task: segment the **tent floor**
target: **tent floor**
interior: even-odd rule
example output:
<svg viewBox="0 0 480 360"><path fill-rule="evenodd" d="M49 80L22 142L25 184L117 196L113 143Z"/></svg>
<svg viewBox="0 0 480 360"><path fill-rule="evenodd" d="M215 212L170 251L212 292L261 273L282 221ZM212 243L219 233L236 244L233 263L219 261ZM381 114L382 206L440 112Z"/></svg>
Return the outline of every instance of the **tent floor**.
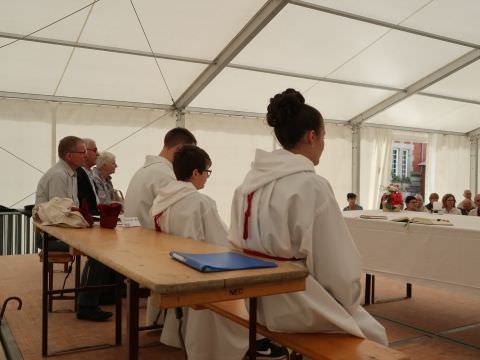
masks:
<svg viewBox="0 0 480 360"><path fill-rule="evenodd" d="M366 309L375 316L386 327L391 346L409 355L412 360L451 360L471 360L480 358L480 296L461 294L414 285L413 290L413 298L407 300L368 306ZM10 296L20 296L23 301L22 311L16 311L15 302L9 304L6 314L6 319L24 359L41 359L41 264L37 255L24 255L20 256L0 256L0 302ZM54 301L54 313L50 314L49 351L53 352L67 348L114 342L114 322L96 323L77 320L72 312L65 312L73 308L73 301ZM160 358L167 360L177 360L184 359L180 350L158 344L159 332L143 332L140 337L140 359ZM56 356L55 359L89 359L93 356L106 360L116 360L126 356L126 345L106 349ZM404 293L404 283L377 276L376 281L376 299L399 296ZM54 275L56 286L60 287L64 277L62 272ZM145 305L143 301L140 313L141 323L145 315Z"/></svg>

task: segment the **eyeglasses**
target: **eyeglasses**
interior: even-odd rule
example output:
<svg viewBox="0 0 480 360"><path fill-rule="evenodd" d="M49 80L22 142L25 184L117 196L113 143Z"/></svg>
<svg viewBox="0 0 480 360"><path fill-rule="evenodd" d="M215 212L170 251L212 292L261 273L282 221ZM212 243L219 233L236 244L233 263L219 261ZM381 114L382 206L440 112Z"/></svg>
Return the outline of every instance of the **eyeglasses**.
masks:
<svg viewBox="0 0 480 360"><path fill-rule="evenodd" d="M206 171L209 177L212 173L212 170L204 170L205 173Z"/></svg>
<svg viewBox="0 0 480 360"><path fill-rule="evenodd" d="M87 148L87 150L97 153L98 151L98 149L96 148Z"/></svg>
<svg viewBox="0 0 480 360"><path fill-rule="evenodd" d="M68 153L77 154L84 154L85 156L86 152L87 151L71 151Z"/></svg>

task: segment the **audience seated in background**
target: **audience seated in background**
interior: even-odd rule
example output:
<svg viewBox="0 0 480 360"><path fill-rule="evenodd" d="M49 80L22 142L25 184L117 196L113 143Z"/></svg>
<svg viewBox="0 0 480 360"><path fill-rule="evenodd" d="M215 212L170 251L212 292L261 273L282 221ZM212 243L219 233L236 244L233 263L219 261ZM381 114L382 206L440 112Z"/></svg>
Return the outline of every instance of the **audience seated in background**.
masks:
<svg viewBox="0 0 480 360"><path fill-rule="evenodd" d="M356 203L357 195L354 193L348 193L347 196L348 206L344 207L343 211L359 210L363 210L363 207L357 204Z"/></svg>
<svg viewBox="0 0 480 360"><path fill-rule="evenodd" d="M460 210L455 207L456 200L453 194L448 193L443 196L442 201L443 209L446 214L462 215L460 214L462 214Z"/></svg>
<svg viewBox="0 0 480 360"><path fill-rule="evenodd" d="M415 197L417 201L417 207L416 211L421 212L425 212L429 211L425 208L423 198L421 194L416 194Z"/></svg>
<svg viewBox="0 0 480 360"><path fill-rule="evenodd" d="M476 208L471 209L468 215L473 216L480 216L480 193L477 193L474 198L474 202L476 206Z"/></svg>
<svg viewBox="0 0 480 360"><path fill-rule="evenodd" d="M100 153L96 161L96 166L93 170L93 178L97 193L100 204L109 204L113 201L120 200L115 198L113 185L111 181L111 175L114 173L117 166L115 159L115 155L109 152L105 151Z"/></svg>
<svg viewBox="0 0 480 360"><path fill-rule="evenodd" d="M430 212L432 212L433 208L433 203L439 201L439 197L438 193L431 193L429 197L429 203L424 207Z"/></svg>
<svg viewBox="0 0 480 360"><path fill-rule="evenodd" d="M417 200L414 195L412 197L411 195L406 197L405 202L406 205L405 210L410 211L417 211Z"/></svg>

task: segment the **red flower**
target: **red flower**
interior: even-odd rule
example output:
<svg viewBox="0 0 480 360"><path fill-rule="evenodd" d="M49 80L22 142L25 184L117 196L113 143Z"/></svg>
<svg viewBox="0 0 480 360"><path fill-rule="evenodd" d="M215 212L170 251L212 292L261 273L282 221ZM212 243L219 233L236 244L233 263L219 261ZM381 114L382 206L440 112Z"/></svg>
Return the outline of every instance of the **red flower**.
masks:
<svg viewBox="0 0 480 360"><path fill-rule="evenodd" d="M391 205L400 205L403 203L402 194L397 192L398 193L391 193L387 202Z"/></svg>

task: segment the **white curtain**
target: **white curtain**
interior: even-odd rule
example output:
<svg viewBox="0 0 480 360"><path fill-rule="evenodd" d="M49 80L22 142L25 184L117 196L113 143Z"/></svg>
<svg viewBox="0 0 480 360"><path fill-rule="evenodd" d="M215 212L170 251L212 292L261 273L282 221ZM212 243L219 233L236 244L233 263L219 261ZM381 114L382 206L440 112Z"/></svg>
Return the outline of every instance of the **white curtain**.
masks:
<svg viewBox="0 0 480 360"><path fill-rule="evenodd" d="M346 194L352 191L352 132L349 126L330 124L326 123L326 127L325 148L321 158L319 164L316 168L318 174L328 179L334 191L339 206L343 208L346 204Z"/></svg>
<svg viewBox="0 0 480 360"><path fill-rule="evenodd" d="M389 182L391 169L392 135L392 130L379 128L367 127L360 128L360 135L361 139L360 144L360 204L366 209L378 209L383 188Z"/></svg>
<svg viewBox="0 0 480 360"><path fill-rule="evenodd" d="M462 200L463 191L469 187L470 163L470 146L468 137L464 136L436 134L429 134L427 150L426 173L426 186L425 193L427 200L430 193L435 192L439 194L440 198L447 193L451 193L457 198L457 203Z"/></svg>

